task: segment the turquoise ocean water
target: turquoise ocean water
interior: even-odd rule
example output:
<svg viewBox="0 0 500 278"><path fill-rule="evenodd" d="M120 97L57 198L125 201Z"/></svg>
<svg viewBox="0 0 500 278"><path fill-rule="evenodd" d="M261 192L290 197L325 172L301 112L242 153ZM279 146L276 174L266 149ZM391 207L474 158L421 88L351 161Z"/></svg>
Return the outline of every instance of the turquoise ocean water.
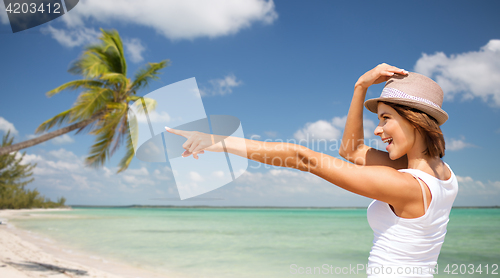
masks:
<svg viewBox="0 0 500 278"><path fill-rule="evenodd" d="M366 219L366 209L298 209L224 208L76 208L72 211L50 212L55 215L74 216L70 218L38 218L12 221L16 226L48 237L82 251L160 272L171 271L184 274L188 277L271 277L324 276L367 277L362 269L358 274L337 275L335 272L365 265L371 248L373 235ZM491 273L497 264L496 274L500 272L500 209L457 209L452 210L446 238L438 262L439 277L500 277ZM298 274L300 270L307 271L307 267L316 268L316 274ZM459 274L465 270L475 274ZM449 274L444 272L449 264ZM486 274L487 266L490 274Z"/></svg>

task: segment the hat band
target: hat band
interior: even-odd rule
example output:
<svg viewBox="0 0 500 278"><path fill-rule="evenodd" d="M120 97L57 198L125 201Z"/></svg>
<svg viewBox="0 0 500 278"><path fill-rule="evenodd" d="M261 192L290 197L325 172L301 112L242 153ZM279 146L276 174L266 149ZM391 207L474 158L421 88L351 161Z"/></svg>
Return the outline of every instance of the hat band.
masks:
<svg viewBox="0 0 500 278"><path fill-rule="evenodd" d="M426 103L434 106L440 108L440 106L431 101L427 99L422 98L410 95L407 94L399 90L392 88L384 88L380 97L381 98L400 98L409 99L417 101Z"/></svg>

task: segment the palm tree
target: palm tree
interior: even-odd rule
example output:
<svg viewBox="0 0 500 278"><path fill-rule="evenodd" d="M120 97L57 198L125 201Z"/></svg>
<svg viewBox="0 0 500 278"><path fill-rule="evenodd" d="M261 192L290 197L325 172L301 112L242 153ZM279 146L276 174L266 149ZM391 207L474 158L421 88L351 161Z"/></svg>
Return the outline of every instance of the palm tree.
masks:
<svg viewBox="0 0 500 278"><path fill-rule="evenodd" d="M126 140L126 153L119 163L119 172L126 170L134 155L132 140L127 127L127 121L130 102L138 101L137 91L145 87L154 79L158 79L159 71L169 65L169 60L164 60L158 63L149 63L140 69L135 75L133 80L127 78L127 66L121 39L116 30L108 31L101 29L102 34L99 38L100 44L87 46L81 57L72 64L69 70L70 73L83 76L83 79L71 81L46 93L50 97L64 90L72 90L83 89L73 106L69 109L44 122L36 129L36 133L43 133L55 126L66 123L71 125L42 135L36 138L12 145L0 148L0 155L5 154L27 148L77 129L77 134L84 130L97 137L85 162L88 166L99 167L117 150L124 140ZM144 99L148 106L154 107L154 100Z"/></svg>

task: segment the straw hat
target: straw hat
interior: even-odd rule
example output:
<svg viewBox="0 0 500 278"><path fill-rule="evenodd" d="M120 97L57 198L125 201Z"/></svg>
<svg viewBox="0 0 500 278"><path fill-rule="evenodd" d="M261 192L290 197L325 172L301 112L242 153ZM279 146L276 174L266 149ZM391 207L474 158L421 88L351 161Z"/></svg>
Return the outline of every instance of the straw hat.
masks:
<svg viewBox="0 0 500 278"><path fill-rule="evenodd" d="M368 100L364 103L366 108L373 113L377 113L378 102L381 101L404 105L422 111L436 119L439 125L441 125L448 120L448 114L443 110L441 108L443 100L443 92L440 86L431 79L423 75L409 71L408 75L402 75L396 74L387 81L380 97Z"/></svg>

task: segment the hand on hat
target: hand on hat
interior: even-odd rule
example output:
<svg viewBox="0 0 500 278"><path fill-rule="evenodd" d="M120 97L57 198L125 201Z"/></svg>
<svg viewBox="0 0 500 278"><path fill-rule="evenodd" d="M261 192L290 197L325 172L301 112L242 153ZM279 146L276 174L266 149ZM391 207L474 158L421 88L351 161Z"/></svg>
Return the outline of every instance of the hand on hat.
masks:
<svg viewBox="0 0 500 278"><path fill-rule="evenodd" d="M208 134L196 131L187 131L174 129L167 127L164 128L171 133L185 137L187 140L182 146L185 150L181 157L187 157L192 154L195 159L199 159L198 154L203 154L205 150L215 152L220 152L225 151L221 142L223 139L216 135Z"/></svg>
<svg viewBox="0 0 500 278"><path fill-rule="evenodd" d="M386 81L395 74L407 75L408 71L383 63L376 66L376 67L362 75L357 81L355 86L360 86L365 89L374 84L378 84Z"/></svg>

